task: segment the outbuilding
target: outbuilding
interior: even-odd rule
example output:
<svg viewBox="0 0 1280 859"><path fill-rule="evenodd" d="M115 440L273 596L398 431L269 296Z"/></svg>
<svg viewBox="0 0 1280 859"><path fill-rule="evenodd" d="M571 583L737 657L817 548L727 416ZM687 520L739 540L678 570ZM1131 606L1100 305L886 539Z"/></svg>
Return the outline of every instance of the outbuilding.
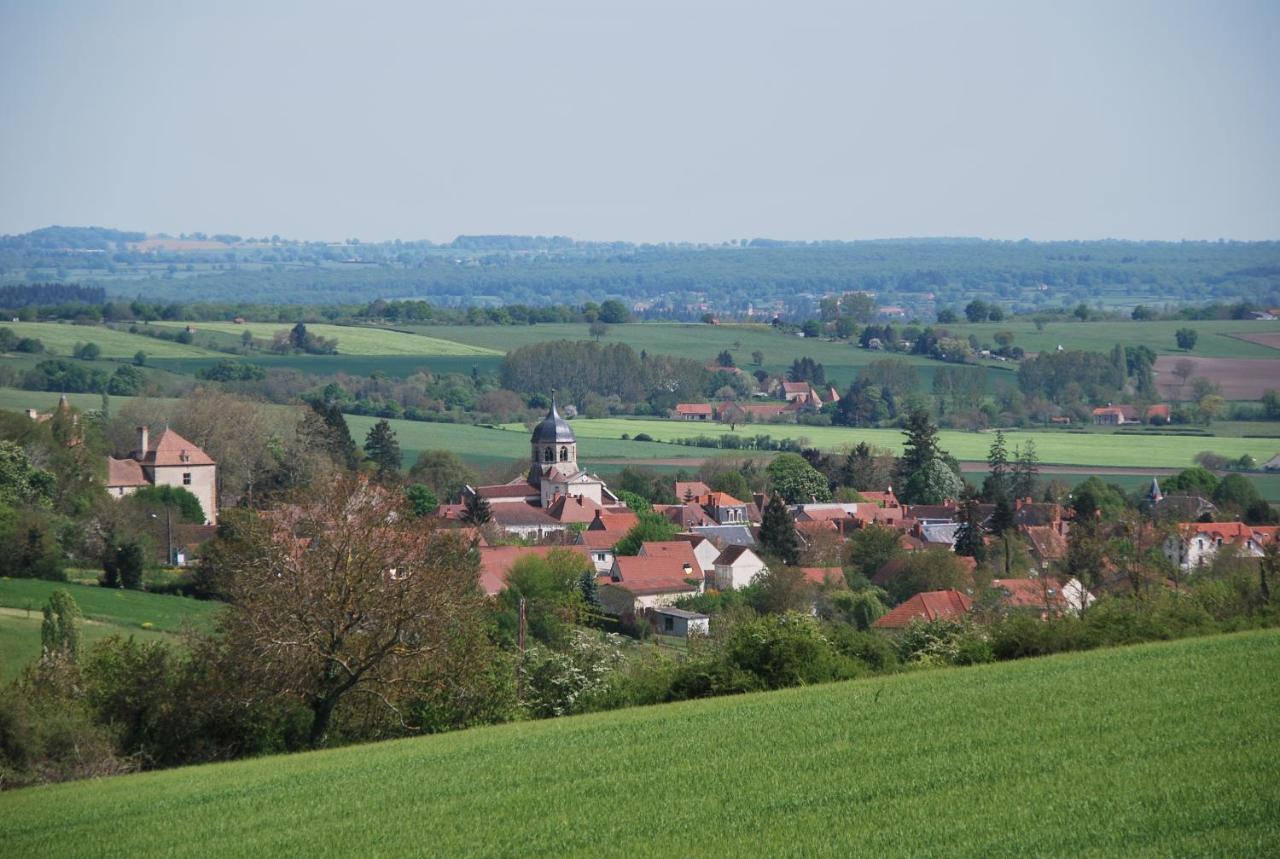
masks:
<svg viewBox="0 0 1280 859"><path fill-rule="evenodd" d="M707 615L667 606L653 608L652 613L657 631L661 634L679 637L687 637L691 634L709 634L709 616Z"/></svg>

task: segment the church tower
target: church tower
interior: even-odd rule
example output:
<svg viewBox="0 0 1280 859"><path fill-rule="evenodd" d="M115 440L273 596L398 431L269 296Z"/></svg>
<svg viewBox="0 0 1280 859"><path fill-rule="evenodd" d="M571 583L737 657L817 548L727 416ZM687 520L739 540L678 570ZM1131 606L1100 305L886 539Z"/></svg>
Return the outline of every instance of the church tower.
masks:
<svg viewBox="0 0 1280 859"><path fill-rule="evenodd" d="M528 479L531 484L541 487L543 478L555 468L563 477L578 474L576 438L569 424L559 415L554 395L548 415L534 429L531 439L531 466Z"/></svg>

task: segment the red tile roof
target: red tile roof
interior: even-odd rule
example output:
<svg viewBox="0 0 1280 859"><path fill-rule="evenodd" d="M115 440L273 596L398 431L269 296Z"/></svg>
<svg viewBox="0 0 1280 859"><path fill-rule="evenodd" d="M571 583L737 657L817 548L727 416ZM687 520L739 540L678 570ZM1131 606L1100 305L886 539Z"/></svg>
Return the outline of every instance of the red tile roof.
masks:
<svg viewBox="0 0 1280 859"><path fill-rule="evenodd" d="M681 403L676 405L674 412L679 415L704 415L708 417L712 415L713 410L711 404L701 403Z"/></svg>
<svg viewBox="0 0 1280 859"><path fill-rule="evenodd" d="M521 499L539 495L539 489L526 481L522 480L518 482L505 484L478 486L473 488L476 494L487 499L496 499L500 498Z"/></svg>
<svg viewBox="0 0 1280 859"><path fill-rule="evenodd" d="M610 550L628 533L623 530L585 530L578 535L578 544L594 550Z"/></svg>
<svg viewBox="0 0 1280 859"><path fill-rule="evenodd" d="M150 438L147 451L141 458L142 464L150 466L173 466L212 465L217 464L202 449L170 429L167 428ZM134 451L135 456L139 456L142 452Z"/></svg>
<svg viewBox="0 0 1280 859"><path fill-rule="evenodd" d="M679 503L683 503L688 496L691 500L710 493L710 487L701 481L676 481L674 485L675 495Z"/></svg>
<svg viewBox="0 0 1280 859"><path fill-rule="evenodd" d="M687 541L678 540L667 542L643 542L638 554L642 557L662 557L669 558L682 564L689 563L696 572L701 572L701 566L698 561L692 545Z"/></svg>
<svg viewBox="0 0 1280 859"><path fill-rule="evenodd" d="M595 517L596 511L601 510L601 506L593 500L580 495L574 496L558 496L547 509L547 513L558 521L565 523L590 523Z"/></svg>
<svg viewBox="0 0 1280 859"><path fill-rule="evenodd" d="M143 475L140 464L135 459L128 459L118 460L108 456L108 472L106 486L110 488L121 487L136 487L150 485Z"/></svg>
<svg viewBox="0 0 1280 859"><path fill-rule="evenodd" d="M506 586L506 579L512 568L521 558L533 556L545 558L551 551L562 550L574 551L585 555L585 551L582 547L568 546L540 546L534 547L512 546L482 547L477 549L480 557L480 583L486 594L492 596L502 591Z"/></svg>
<svg viewBox="0 0 1280 859"><path fill-rule="evenodd" d="M873 627L889 629L904 628L914 621L919 620L930 622L940 619L964 615L970 610L972 603L969 597L955 590L944 590L917 594L873 623Z"/></svg>
<svg viewBox="0 0 1280 859"><path fill-rule="evenodd" d="M808 581L821 585L829 582L839 584L844 583L844 577L842 568L838 567L802 567L801 570Z"/></svg>
<svg viewBox="0 0 1280 859"><path fill-rule="evenodd" d="M991 583L992 588L1003 592L1002 600L1006 605L1016 608L1028 608L1040 610L1061 610L1067 606L1062 594L1060 585L1051 578L1025 578L1023 579L993 579Z"/></svg>
<svg viewBox="0 0 1280 859"><path fill-rule="evenodd" d="M613 583L621 586L637 596L671 593L695 593L698 589L696 582L692 584L687 579L701 579L701 573L695 559L692 565L692 574L686 572L682 563L672 556L660 555L647 557L637 556L620 556L615 559Z"/></svg>

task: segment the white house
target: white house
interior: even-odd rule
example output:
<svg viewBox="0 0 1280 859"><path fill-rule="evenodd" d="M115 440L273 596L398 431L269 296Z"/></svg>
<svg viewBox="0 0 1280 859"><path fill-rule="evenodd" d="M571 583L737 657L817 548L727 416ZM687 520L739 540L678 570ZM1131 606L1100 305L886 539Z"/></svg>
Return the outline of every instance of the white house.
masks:
<svg viewBox="0 0 1280 859"><path fill-rule="evenodd" d="M720 590L738 589L747 586L755 576L767 568L764 562L750 547L734 545L725 549L714 562L714 583L716 588Z"/></svg>
<svg viewBox="0 0 1280 859"><path fill-rule="evenodd" d="M1240 555L1246 557L1262 557L1265 546L1277 539L1278 526L1247 525L1239 522L1197 523L1179 524L1177 535L1165 542L1164 551L1167 557L1184 571L1188 571L1211 562L1218 551L1224 545L1235 546Z"/></svg>

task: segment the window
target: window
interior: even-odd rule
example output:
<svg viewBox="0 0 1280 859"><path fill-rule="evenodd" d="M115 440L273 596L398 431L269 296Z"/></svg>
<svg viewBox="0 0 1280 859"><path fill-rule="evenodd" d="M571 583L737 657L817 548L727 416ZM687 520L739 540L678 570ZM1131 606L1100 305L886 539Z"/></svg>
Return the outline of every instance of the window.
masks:
<svg viewBox="0 0 1280 859"><path fill-rule="evenodd" d="M674 619L668 616L664 618L664 632L674 632Z"/></svg>
<svg viewBox="0 0 1280 859"><path fill-rule="evenodd" d="M569 458L568 453L568 448L563 446L560 450L560 462L568 461Z"/></svg>
<svg viewBox="0 0 1280 859"><path fill-rule="evenodd" d="M182 481L184 486L189 486L192 482L192 476L190 472L184 472L183 474Z"/></svg>
<svg viewBox="0 0 1280 859"><path fill-rule="evenodd" d="M552 448L549 447L545 449L543 458L545 462L554 462L554 452Z"/></svg>

